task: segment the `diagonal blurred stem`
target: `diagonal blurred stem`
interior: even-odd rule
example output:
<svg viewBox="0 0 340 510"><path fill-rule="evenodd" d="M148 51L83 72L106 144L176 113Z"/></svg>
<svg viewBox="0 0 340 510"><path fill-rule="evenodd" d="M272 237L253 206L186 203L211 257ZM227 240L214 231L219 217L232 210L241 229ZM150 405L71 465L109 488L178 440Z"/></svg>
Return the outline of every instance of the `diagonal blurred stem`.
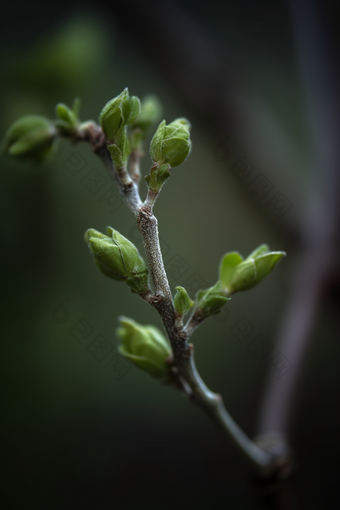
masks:
<svg viewBox="0 0 340 510"><path fill-rule="evenodd" d="M270 376L265 391L258 426L259 433L264 434L274 431L287 431L290 425L292 404L309 342L312 328L320 300L335 263L335 252L334 248L339 221L340 169L340 155L338 137L340 132L338 91L340 86L339 53L331 37L337 37L338 27L334 25L330 2L314 0L295 2L291 0L291 6L307 109L315 165L310 173L314 179L305 209L305 217L299 232L301 252L292 276L291 299L283 320L277 344L294 366L285 376L283 380Z"/></svg>

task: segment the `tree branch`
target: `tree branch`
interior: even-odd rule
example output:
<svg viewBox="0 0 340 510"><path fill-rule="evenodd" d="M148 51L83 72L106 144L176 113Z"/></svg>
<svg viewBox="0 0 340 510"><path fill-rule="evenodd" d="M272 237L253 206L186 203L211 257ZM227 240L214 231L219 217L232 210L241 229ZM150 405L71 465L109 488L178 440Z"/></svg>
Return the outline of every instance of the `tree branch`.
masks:
<svg viewBox="0 0 340 510"><path fill-rule="evenodd" d="M201 378L196 368L193 353L193 345L187 343L194 328L186 330L181 327L176 327L175 320L175 312L171 293L161 254L158 232L157 220L151 212L151 208L144 204L137 219L137 225L141 234L154 286L155 301L151 303L158 311L170 341L174 357L173 361L180 375L191 391L190 399L205 411L208 416L217 424L222 431L228 435L263 476L268 476L285 467L289 461L288 456L277 456L258 447L242 430L227 412L221 396L210 391Z"/></svg>
<svg viewBox="0 0 340 510"><path fill-rule="evenodd" d="M257 469L262 476L269 476L281 471L286 467L289 462L287 455L278 455L273 452L263 450L247 436L227 412L221 396L210 391L201 378L196 368L193 353L193 345L187 343L194 330L202 321L198 320L194 312L186 328L177 325L172 295L164 265L160 246L157 220L152 211L154 203L158 195L149 191L145 203L141 201L138 189L138 178L132 180L125 169L116 170L107 147L107 142L101 128L93 122L89 122L80 127L74 140L85 140L89 141L95 153L101 158L109 172L110 176L115 180L119 190L127 205L136 218L137 226L142 238L154 287L154 292L149 292L141 297L157 309L169 339L173 353L173 357L168 363L177 367L178 373L179 389L185 392L194 403L200 407L224 433L228 435Z"/></svg>

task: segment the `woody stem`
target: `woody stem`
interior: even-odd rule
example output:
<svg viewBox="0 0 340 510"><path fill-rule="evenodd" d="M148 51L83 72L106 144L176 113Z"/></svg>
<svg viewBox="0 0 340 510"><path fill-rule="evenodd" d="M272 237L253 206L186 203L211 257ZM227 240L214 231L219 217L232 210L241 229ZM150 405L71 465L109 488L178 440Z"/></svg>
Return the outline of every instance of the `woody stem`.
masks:
<svg viewBox="0 0 340 510"><path fill-rule="evenodd" d="M174 358L174 362L182 379L187 387L191 390L190 399L203 410L218 427L236 444L246 457L256 468L261 475L269 476L284 468L288 461L286 457L279 457L272 452L263 450L245 434L229 414L225 407L221 396L210 391L201 378L195 366L192 344L187 344L194 327L186 329L176 324L176 316L171 292L162 257L159 239L158 222L152 211L154 202L149 195L149 200L142 204L138 190L138 185L134 182L127 186L122 184L117 176L108 151L105 146L95 150L104 162L111 175L115 176L119 190L128 206L136 218L138 229L141 235L154 287L154 292L150 303L157 309L171 344Z"/></svg>

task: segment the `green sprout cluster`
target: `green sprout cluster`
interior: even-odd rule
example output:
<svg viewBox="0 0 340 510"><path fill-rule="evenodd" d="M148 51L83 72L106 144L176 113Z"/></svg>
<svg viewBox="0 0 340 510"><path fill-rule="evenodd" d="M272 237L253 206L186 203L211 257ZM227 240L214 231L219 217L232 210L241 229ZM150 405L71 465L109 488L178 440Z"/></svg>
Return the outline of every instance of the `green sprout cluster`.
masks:
<svg viewBox="0 0 340 510"><path fill-rule="evenodd" d="M268 245L262 244L245 258L237 252L227 252L220 261L218 281L212 286L198 291L193 301L183 286L176 287L173 303L178 326L183 328L183 318L191 309L191 316L202 320L219 313L235 293L247 290L257 285L271 273L285 253L281 251L270 251ZM156 96L148 96L141 101L137 96L130 96L127 87L120 94L105 105L98 118L114 167L118 170L126 167L132 151L139 151L142 156L145 142L151 129L160 119L162 108ZM81 122L79 116L79 100L77 99L71 108L60 102L56 107L56 119L52 120L36 115L25 116L13 123L5 135L0 149L9 156L38 163L53 155L56 140L60 137L67 137L74 141L86 139L88 127L96 124L92 121ZM134 293L144 297L150 293L149 270L134 244L113 228L107 227L107 235L91 228L86 231L85 239L96 265L103 274L118 282L125 282ZM130 319L122 317L117 332L120 341L119 352L136 366L164 382L171 380L171 372L167 361L172 354L171 347L164 335L154 326L143 326ZM167 125L165 120L161 121L152 138L150 145L151 171L145 178L151 192L158 193L171 174L171 169L184 163L191 151L190 122L184 118L179 118Z"/></svg>

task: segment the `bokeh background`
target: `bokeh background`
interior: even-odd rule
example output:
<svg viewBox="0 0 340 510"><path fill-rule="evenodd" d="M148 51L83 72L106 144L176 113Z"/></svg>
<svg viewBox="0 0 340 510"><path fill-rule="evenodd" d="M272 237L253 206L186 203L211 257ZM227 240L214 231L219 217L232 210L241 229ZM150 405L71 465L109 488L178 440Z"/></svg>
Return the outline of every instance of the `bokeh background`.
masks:
<svg viewBox="0 0 340 510"><path fill-rule="evenodd" d="M209 387L223 395L228 410L250 437L273 429L287 433L296 458L296 473L275 491L272 485L259 483L237 449L211 424L205 415L181 396L117 358L115 333L118 315L126 315L142 323L161 324L155 311L123 286L98 274L82 236L88 227L104 230L110 224L142 248L132 217L113 190L103 167L86 145L61 141L54 159L36 169L1 156L2 308L1 332L2 422L5 508L82 509L140 508L316 509L337 506L339 467L339 339L338 202L338 67L334 2L204 1L125 2L58 2L6 3L1 19L1 138L12 121L23 115L34 113L53 118L56 102L71 104L76 95L82 98L81 119L97 118L103 105L127 86L132 94L141 97L151 92L159 96L168 122L181 115L192 121L193 152L183 166L175 168L156 205L165 262L172 289L183 284L192 293L215 282L219 260L226 251L237 250L246 255L262 242L289 255L259 288L234 297L223 314L206 322L193 336L198 369ZM254 344L261 339L271 347L266 355ZM148 150L141 166L144 174L150 169Z"/></svg>

